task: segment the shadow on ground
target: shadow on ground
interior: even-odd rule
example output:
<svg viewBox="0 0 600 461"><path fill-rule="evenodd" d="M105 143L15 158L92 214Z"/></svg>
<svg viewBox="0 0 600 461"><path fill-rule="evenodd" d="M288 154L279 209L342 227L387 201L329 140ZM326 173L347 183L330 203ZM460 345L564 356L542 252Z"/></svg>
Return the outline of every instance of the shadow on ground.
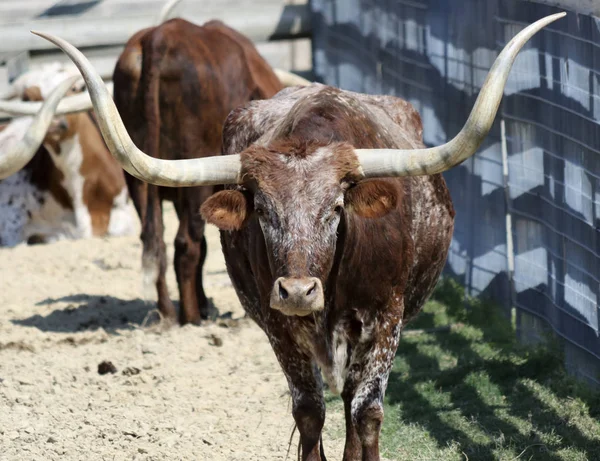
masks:
<svg viewBox="0 0 600 461"><path fill-rule="evenodd" d="M159 318L155 302L150 302L139 299L131 300L125 300L110 296L102 296L82 294L76 294L55 299L49 298L37 303L37 305L52 305L61 302L70 303L66 308L56 309L46 315L34 315L24 319L12 320L12 324L30 327L34 327L45 332L55 332L70 333L84 331L91 331L102 328L109 333L114 333L118 330L133 329L143 325L147 325L157 322Z"/></svg>
<svg viewBox="0 0 600 461"><path fill-rule="evenodd" d="M564 371L560 348L554 343L545 348L527 348L517 343L510 325L499 310L474 300L466 308L461 290L444 281L432 301L409 328L420 330L404 333L390 377L386 398L386 419L391 418L389 431L382 433L382 441L389 453L399 453L400 459L423 453L423 439L445 459L489 460L495 459L560 460L600 459L600 394L567 376ZM409 441L413 435L422 447L411 454ZM438 327L445 324L454 326L445 330Z"/></svg>

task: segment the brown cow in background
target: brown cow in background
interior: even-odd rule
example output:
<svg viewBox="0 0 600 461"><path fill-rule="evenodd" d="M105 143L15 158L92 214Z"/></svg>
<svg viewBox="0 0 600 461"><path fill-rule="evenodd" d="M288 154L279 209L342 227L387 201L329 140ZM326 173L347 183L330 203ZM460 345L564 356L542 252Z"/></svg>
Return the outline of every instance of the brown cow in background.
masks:
<svg viewBox="0 0 600 461"><path fill-rule="evenodd" d="M174 160L209 156L221 150L221 133L224 121L231 110L249 101L272 96L283 87L274 72L248 39L219 21L211 21L200 27L182 19L172 19L158 26L145 29L135 34L128 42L117 63L114 73L114 101L135 144L156 158ZM162 200L173 201L179 220L179 226L176 238L174 263L180 295L180 323L196 323L210 315L211 307L204 291L202 280L202 269L207 249L204 233L204 222L198 212L202 204L213 192L213 187L167 188L150 185L126 174L128 188L142 223L144 281L157 285L159 311L168 319L176 320L176 310L169 296L165 279L166 263L165 243L163 239Z"/></svg>

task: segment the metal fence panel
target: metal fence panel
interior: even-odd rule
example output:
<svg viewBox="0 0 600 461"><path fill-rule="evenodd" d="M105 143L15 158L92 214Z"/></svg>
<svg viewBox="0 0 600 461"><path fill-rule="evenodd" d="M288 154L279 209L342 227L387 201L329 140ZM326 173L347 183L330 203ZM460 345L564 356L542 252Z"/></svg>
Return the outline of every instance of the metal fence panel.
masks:
<svg viewBox="0 0 600 461"><path fill-rule="evenodd" d="M600 277L600 70L600 22L594 16L572 13L536 35L516 59L498 117L486 141L474 157L445 174L457 211L456 227L445 271L462 280L469 294L490 296L507 309L517 307L520 334L527 341L541 334L541 323L534 318L544 319L553 330L567 340L568 367L596 383L600 351L598 308ZM441 144L456 134L465 122L486 75L499 50L526 25L546 15L560 11L557 7L523 0L464 0L457 2L437 0L312 0L314 72L321 81L354 91L397 95L413 103L423 118L425 144Z"/></svg>

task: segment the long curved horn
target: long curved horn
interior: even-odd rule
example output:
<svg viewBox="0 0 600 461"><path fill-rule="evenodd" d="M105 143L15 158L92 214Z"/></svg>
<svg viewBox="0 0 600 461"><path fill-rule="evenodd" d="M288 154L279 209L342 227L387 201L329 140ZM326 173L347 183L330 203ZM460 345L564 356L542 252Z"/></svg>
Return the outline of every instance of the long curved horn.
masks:
<svg viewBox="0 0 600 461"><path fill-rule="evenodd" d="M77 66L84 78L96 112L98 116L98 123L105 141L111 153L127 172L139 179L155 185L177 187L241 183L241 163L239 155L218 156L180 160L167 160L159 159L149 156L137 148L128 134L115 105L104 83L91 64L80 51L63 39L47 34L31 31L35 34L46 39L60 47L71 59Z"/></svg>
<svg viewBox="0 0 600 461"><path fill-rule="evenodd" d="M6 151L0 153L0 179L4 179L22 169L31 159L39 148L43 141L49 126L54 116L56 108L64 95L80 76L73 76L60 83L52 92L43 104L40 110L35 117L24 137L13 146L9 147Z"/></svg>
<svg viewBox="0 0 600 461"><path fill-rule="evenodd" d="M311 84L310 81L290 72L280 69L274 68L273 70L279 79L282 84L286 87L297 86L307 86Z"/></svg>
<svg viewBox="0 0 600 461"><path fill-rule="evenodd" d="M172 11L177 5L182 0L169 0L168 2L164 4L156 20L154 25L157 26L161 24L167 20L169 16Z"/></svg>
<svg viewBox="0 0 600 461"><path fill-rule="evenodd" d="M74 113L87 111L93 109L93 105L88 92L78 94L63 98L58 105L55 112L55 116L60 115L66 115ZM43 102L39 101L0 101L0 113L3 113L17 116L30 115L36 115L41 109ZM108 82L106 86L109 92L113 94L113 82ZM81 78L78 74L76 80Z"/></svg>
<svg viewBox="0 0 600 461"><path fill-rule="evenodd" d="M443 172L459 164L475 153L477 149L490 130L499 106L511 67L519 51L533 35L549 24L565 16L564 12L548 16L535 22L521 31L508 43L497 58L489 73L466 123L459 133L451 140L445 144L433 148L408 150L392 149L355 149L365 177L408 176L429 175Z"/></svg>

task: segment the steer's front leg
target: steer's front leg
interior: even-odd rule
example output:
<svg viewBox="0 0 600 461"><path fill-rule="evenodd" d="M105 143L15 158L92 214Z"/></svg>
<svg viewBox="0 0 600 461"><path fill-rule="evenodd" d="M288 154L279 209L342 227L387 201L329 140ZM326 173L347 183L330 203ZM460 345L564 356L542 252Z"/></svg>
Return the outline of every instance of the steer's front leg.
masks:
<svg viewBox="0 0 600 461"><path fill-rule="evenodd" d="M270 338L275 353L287 379L292 398L292 414L299 430L303 461L326 461L321 443L321 434L325 419L325 404L322 391L322 381L319 373L310 356L302 352L293 341L277 341Z"/></svg>
<svg viewBox="0 0 600 461"><path fill-rule="evenodd" d="M352 352L350 365L342 394L345 408L347 434L343 461L379 461L379 435L384 416L383 405L384 396L390 371L398 344L401 327L400 318L388 313L385 318L377 318L372 324L365 327L370 333L361 339Z"/></svg>

